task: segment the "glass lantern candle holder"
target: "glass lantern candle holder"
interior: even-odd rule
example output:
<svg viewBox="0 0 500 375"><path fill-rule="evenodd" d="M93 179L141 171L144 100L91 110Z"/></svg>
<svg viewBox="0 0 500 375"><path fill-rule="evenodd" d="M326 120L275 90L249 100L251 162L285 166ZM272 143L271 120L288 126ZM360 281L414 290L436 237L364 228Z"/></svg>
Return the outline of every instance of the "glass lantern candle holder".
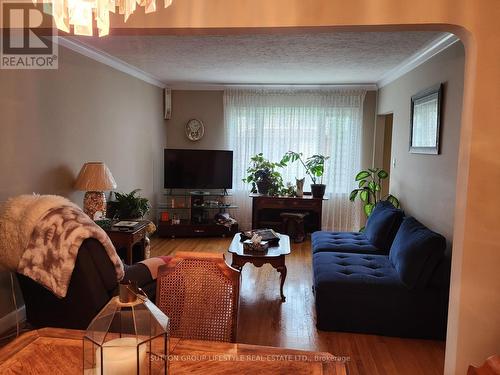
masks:
<svg viewBox="0 0 500 375"><path fill-rule="evenodd" d="M144 295L140 294L131 284L121 283L119 296L112 298L92 321L86 331L83 341L83 370L85 375L160 375L168 374L168 351L169 339L168 335L169 323L168 317Z"/></svg>

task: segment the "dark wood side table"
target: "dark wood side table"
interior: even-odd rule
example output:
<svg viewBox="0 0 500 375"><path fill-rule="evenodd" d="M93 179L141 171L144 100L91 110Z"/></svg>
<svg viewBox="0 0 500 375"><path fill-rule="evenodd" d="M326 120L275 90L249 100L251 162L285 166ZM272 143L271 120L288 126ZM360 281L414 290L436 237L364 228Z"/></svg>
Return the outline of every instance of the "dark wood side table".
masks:
<svg viewBox="0 0 500 375"><path fill-rule="evenodd" d="M322 226L322 208L323 200L327 200L327 198L320 199L314 198L310 195L305 195L302 197L267 196L258 194L250 194L252 201L252 229L271 228L277 231L281 231L282 222L280 214L284 212L296 212L309 214L304 221L305 231L309 233L320 230Z"/></svg>
<svg viewBox="0 0 500 375"><path fill-rule="evenodd" d="M233 238L228 251L232 256L232 267L241 271L243 267L246 263L250 263L257 267L261 267L265 264L269 264L280 273L280 293L281 299L284 303L286 300L283 290L284 285L287 274L287 268L285 262L285 256L290 254L290 243L289 236L282 234L280 236L279 246L268 248L267 252L259 253L258 252L252 253L244 252L243 245L240 241L240 235L238 232Z"/></svg>
<svg viewBox="0 0 500 375"><path fill-rule="evenodd" d="M128 266L133 264L133 249L136 244L140 244L141 251L140 258L143 261L145 256L144 252L145 248L146 228L149 222L150 221L139 221L139 224L134 228L125 230L114 227L105 230L111 240L117 251L120 249L126 249L126 255L125 262Z"/></svg>

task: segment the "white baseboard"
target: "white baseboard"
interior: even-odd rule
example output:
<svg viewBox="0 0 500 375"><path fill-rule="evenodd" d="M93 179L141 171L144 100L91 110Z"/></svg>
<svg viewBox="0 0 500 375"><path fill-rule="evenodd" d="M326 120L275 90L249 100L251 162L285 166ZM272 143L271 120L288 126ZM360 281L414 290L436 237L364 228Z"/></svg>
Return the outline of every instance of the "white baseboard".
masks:
<svg viewBox="0 0 500 375"><path fill-rule="evenodd" d="M16 328L16 319L21 323L25 321L26 321L26 314L25 305L24 305L17 310L17 318L16 316L16 312L15 310L4 316L4 317L0 318L0 333L4 333L12 330Z"/></svg>

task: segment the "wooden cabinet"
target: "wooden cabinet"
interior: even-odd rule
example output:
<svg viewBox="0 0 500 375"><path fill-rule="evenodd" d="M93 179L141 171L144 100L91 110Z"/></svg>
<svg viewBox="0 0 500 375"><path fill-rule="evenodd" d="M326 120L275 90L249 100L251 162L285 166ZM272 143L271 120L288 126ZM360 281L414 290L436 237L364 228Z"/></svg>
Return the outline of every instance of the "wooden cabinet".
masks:
<svg viewBox="0 0 500 375"><path fill-rule="evenodd" d="M271 228L281 232L281 219L280 214L283 212L307 212L308 214L304 220L305 230L310 233L321 229L322 204L324 199L314 198L308 194L302 197L275 197L256 194L251 194L252 202L252 229L263 228Z"/></svg>

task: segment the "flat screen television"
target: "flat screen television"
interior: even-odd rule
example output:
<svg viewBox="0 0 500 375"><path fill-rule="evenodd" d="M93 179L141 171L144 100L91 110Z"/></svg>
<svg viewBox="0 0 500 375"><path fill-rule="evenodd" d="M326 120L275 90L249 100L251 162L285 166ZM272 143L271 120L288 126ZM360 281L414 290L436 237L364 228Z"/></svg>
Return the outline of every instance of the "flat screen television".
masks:
<svg viewBox="0 0 500 375"><path fill-rule="evenodd" d="M164 187L171 189L228 189L232 188L233 171L233 151L207 150L172 149L164 149Z"/></svg>

